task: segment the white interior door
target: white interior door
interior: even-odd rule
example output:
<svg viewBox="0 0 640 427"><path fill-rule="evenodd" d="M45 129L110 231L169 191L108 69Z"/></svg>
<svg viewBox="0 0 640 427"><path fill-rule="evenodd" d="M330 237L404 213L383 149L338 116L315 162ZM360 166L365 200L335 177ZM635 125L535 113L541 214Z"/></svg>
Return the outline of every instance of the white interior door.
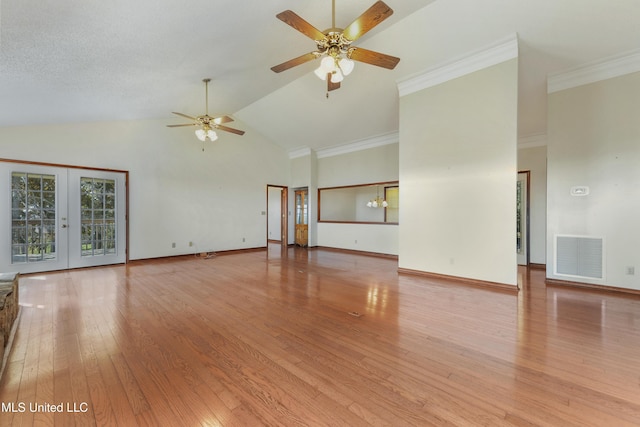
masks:
<svg viewBox="0 0 640 427"><path fill-rule="evenodd" d="M518 173L517 188L517 235L516 233L517 240L516 242L517 258L518 265L528 265L528 198L528 180L529 174L525 172Z"/></svg>
<svg viewBox="0 0 640 427"><path fill-rule="evenodd" d="M0 206L0 271L11 271L30 273L88 266L122 263L126 261L126 202L125 173L119 173L7 162L0 162L0 198L3 202Z"/></svg>

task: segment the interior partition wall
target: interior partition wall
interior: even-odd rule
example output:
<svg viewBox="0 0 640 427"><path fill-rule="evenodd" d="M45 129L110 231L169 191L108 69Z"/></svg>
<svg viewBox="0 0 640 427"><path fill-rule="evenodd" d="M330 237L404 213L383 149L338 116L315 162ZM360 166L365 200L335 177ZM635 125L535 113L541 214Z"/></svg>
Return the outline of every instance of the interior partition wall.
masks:
<svg viewBox="0 0 640 427"><path fill-rule="evenodd" d="M517 286L516 234L517 125L518 97L518 61L516 57L404 95L400 98L400 183L402 194L400 199L399 268Z"/></svg>

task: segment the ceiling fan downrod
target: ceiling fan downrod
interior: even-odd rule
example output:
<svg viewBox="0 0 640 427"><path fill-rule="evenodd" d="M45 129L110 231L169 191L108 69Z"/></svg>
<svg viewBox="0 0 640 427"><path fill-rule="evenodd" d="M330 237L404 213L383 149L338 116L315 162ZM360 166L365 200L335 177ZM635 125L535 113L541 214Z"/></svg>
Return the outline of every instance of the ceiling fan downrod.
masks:
<svg viewBox="0 0 640 427"><path fill-rule="evenodd" d="M209 116L208 115L208 84L211 80L210 78L206 78L202 80L205 84L205 115Z"/></svg>
<svg viewBox="0 0 640 427"><path fill-rule="evenodd" d="M332 0L332 28L336 28L335 19L335 0Z"/></svg>

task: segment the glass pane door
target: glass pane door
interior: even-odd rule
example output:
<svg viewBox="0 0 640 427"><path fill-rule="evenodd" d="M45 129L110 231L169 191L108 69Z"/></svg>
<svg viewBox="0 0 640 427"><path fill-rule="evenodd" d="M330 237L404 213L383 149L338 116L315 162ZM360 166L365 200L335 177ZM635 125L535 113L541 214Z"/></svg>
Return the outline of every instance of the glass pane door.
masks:
<svg viewBox="0 0 640 427"><path fill-rule="evenodd" d="M295 193L295 242L297 245L306 247L308 244L308 210L307 189L303 190L296 190Z"/></svg>
<svg viewBox="0 0 640 427"><path fill-rule="evenodd" d="M39 262L47 260L54 260L56 256L56 175L19 172L12 172L12 179L12 264Z"/></svg>
<svg viewBox="0 0 640 427"><path fill-rule="evenodd" d="M29 273L126 262L126 177L124 173L98 171L4 162L0 162L0 223L0 271L10 271Z"/></svg>
<svg viewBox="0 0 640 427"><path fill-rule="evenodd" d="M67 177L65 168L60 168L12 163L0 163L0 170L2 174L0 196L4 200L9 200L9 209L0 209L0 243L0 271L17 271L25 273L62 269L67 267L66 226L66 193Z"/></svg>
<svg viewBox="0 0 640 427"><path fill-rule="evenodd" d="M69 170L69 183L72 188L77 188L70 197L69 202L70 227L69 232L70 244L70 268L121 263L126 262L125 245L126 241L125 236L125 174L113 172L82 170Z"/></svg>

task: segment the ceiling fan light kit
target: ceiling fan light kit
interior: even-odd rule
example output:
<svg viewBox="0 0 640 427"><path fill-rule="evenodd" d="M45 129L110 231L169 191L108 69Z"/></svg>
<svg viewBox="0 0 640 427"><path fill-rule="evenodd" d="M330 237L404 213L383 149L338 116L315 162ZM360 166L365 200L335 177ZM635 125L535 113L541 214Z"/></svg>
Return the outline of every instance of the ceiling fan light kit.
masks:
<svg viewBox="0 0 640 427"><path fill-rule="evenodd" d="M214 141L218 139L217 133L211 129L207 126L197 130L195 132L196 135L199 140L204 142L207 139L211 140L209 141Z"/></svg>
<svg viewBox="0 0 640 427"><path fill-rule="evenodd" d="M311 52L272 67L272 71L278 73L315 59L322 58L320 65L314 72L321 80L327 81L327 92L340 88L340 82L354 70L354 60L389 69L394 69L400 59L392 56L352 46L351 44L391 15L394 11L382 1L377 1L359 17L344 29L335 27L335 0L332 0L332 28L322 32L310 24L291 10L286 10L275 16L293 28L315 41L317 50Z"/></svg>
<svg viewBox="0 0 640 427"><path fill-rule="evenodd" d="M322 80L327 80L328 77L332 83L338 83L340 82L353 71L355 63L347 57L339 57L327 56L322 59L319 67L313 72Z"/></svg>

